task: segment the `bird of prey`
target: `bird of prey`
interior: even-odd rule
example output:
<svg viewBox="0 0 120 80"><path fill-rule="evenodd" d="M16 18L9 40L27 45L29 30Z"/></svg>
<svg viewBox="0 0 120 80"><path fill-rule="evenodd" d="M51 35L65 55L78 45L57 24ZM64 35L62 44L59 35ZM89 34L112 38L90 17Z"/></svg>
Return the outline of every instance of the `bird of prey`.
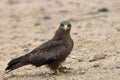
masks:
<svg viewBox="0 0 120 80"><path fill-rule="evenodd" d="M5 71L9 72L16 69L26 65L30 65L29 64L33 65L37 67L39 67L43 65L47 65L51 70L55 71L55 75L56 73L57 75L62 73L64 73L59 70L59 69L61 66L61 64L67 57L71 52L73 48L74 43L70 35L71 27L72 27L70 22L66 21L65 21L61 22L61 23L55 34L53 38L37 47L37 48L34 49L30 52L29 53L22 56L14 59L9 62L7 68L6 67Z"/></svg>

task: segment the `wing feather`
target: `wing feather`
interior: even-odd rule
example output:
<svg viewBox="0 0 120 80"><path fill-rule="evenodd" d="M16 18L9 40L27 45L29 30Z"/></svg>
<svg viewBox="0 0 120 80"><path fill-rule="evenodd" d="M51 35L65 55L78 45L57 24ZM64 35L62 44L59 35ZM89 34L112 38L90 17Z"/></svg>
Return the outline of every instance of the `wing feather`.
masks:
<svg viewBox="0 0 120 80"><path fill-rule="evenodd" d="M65 53L66 49L65 45L61 42L63 41L52 41L54 42L49 42L43 45L45 46L42 46L42 45L32 51L29 57L29 60L33 65L40 66L44 64L46 64L51 63L55 61L65 55L62 53Z"/></svg>

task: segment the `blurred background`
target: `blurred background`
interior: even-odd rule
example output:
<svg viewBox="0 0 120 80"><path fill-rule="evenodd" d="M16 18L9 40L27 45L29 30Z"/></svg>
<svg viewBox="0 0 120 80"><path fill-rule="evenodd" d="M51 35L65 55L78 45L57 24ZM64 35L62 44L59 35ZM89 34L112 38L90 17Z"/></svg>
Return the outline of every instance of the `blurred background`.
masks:
<svg viewBox="0 0 120 80"><path fill-rule="evenodd" d="M46 80L119 80L120 78L120 23L120 0L0 0L0 76L0 80L27 80L25 79L32 80L39 80L37 79ZM34 68L36 67L28 65L30 66L23 67L17 70L16 70L9 74L4 74L4 70L7 65L8 61L14 58L25 54L29 52L33 49L38 46L42 43L50 39L54 34L56 30L59 26L60 22L65 21L65 20L70 21L73 27L72 28L71 35L75 43L74 48L71 54L63 64L68 67L70 67L74 69L69 73L60 76L50 75L51 71L45 67L43 66L39 68ZM95 59L95 61L91 60Z"/></svg>

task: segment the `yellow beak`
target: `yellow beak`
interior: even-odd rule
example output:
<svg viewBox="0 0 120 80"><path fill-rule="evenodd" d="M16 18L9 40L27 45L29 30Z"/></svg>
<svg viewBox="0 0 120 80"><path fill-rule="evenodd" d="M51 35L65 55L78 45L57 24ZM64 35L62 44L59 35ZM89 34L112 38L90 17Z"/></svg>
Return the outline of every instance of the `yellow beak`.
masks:
<svg viewBox="0 0 120 80"><path fill-rule="evenodd" d="M63 28L65 31L68 30L68 26L65 25Z"/></svg>

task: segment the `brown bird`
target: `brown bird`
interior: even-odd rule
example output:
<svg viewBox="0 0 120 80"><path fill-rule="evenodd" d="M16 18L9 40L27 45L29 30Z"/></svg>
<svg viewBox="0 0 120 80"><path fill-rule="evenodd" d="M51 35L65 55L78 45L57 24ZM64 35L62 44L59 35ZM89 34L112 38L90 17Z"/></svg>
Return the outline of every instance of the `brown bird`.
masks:
<svg viewBox="0 0 120 80"><path fill-rule="evenodd" d="M27 54L12 60L9 62L7 68L6 67L5 71L9 72L13 70L29 64L33 65L37 67L39 67L43 65L47 65L51 70L55 71L55 72L57 75L62 73L59 69L61 66L61 64L64 60L65 62L66 57L70 54L73 48L74 43L70 35L71 27L72 27L70 23L67 21L62 21L60 25L53 38L46 42L42 44L33 50L29 53Z"/></svg>

